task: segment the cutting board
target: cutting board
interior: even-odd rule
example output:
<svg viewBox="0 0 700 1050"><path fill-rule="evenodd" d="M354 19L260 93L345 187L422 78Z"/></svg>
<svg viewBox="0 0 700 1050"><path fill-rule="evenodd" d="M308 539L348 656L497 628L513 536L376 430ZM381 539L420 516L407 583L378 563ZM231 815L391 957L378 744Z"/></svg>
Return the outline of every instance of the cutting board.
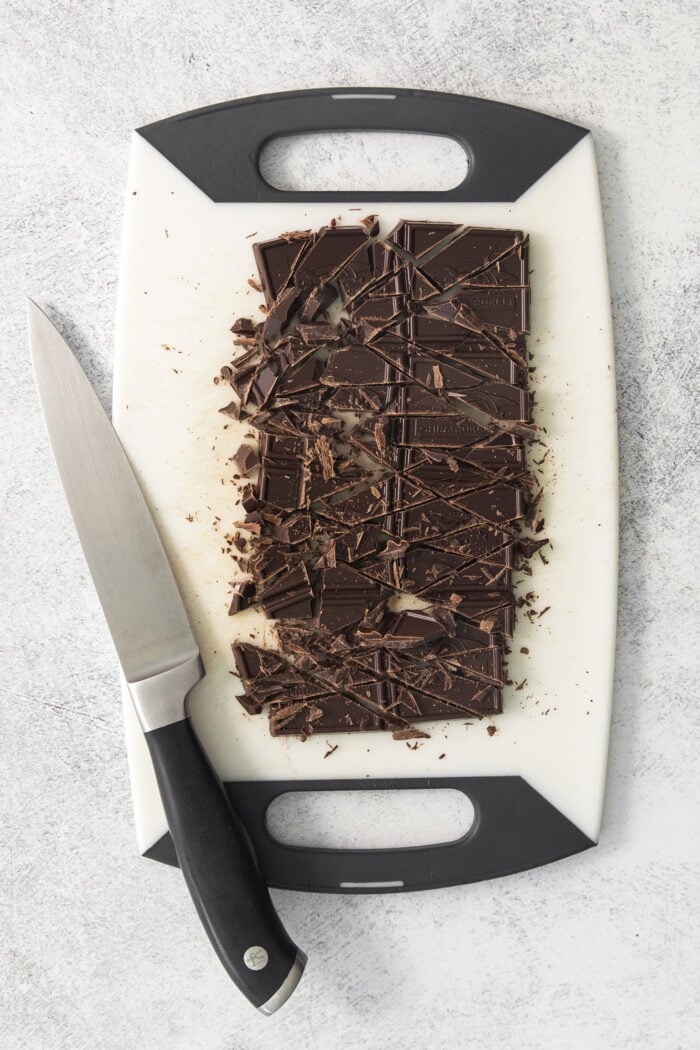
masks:
<svg viewBox="0 0 700 1050"><path fill-rule="evenodd" d="M113 419L158 524L201 649L207 675L188 698L191 716L208 756L245 821L270 886L350 892L425 888L499 876L561 858L593 845L599 834L609 731L615 632L618 495L614 363L603 229L592 138L587 130L541 114L480 99L397 89L326 90L258 96L194 111L138 129L132 139L119 289ZM261 297L247 282L255 273L251 245L287 230L318 228L334 217L347 225L376 212L384 235L401 219L443 220L471 226L517 228L529 234L535 420L545 431L550 452L542 466L546 527L552 544L547 563L532 559L533 577L516 579L516 596L533 589L547 616L518 620L507 670L514 684L504 690L504 713L493 720L498 732L488 734L489 721L431 723L431 737L413 750L387 733L334 734L338 749L327 760L328 738L272 738L265 718L248 716L233 697L243 689L232 675L233 621L226 615L235 567L222 549L220 523L237 520L237 492L228 462L239 439L220 410L223 395L212 379L233 354L230 326L235 316L256 316ZM264 183L257 164L261 149L275 135L341 130L428 132L452 136L466 151L470 167L462 184L447 192L391 193L281 192ZM266 809L281 793L310 790L457 789L468 796L477 815L469 833L456 841L405 849L340 850L293 847L274 840L266 825ZM125 692L124 711L139 849L146 856L176 864L145 743ZM420 168L425 139L419 138L407 165ZM252 636L263 643L268 626L252 617Z"/></svg>

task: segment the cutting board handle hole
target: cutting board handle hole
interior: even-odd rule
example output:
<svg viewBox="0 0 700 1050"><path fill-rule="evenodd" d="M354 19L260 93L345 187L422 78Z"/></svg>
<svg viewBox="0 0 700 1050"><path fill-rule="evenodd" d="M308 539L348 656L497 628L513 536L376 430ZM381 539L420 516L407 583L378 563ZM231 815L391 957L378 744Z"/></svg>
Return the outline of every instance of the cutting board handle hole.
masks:
<svg viewBox="0 0 700 1050"><path fill-rule="evenodd" d="M343 790L286 792L273 800L266 813L267 832L281 845L309 848L346 850L367 849L389 849L440 845L458 840L468 834L474 823L475 813L472 803L463 792L450 788L422 789L398 789L388 790Z"/></svg>
<svg viewBox="0 0 700 1050"><path fill-rule="evenodd" d="M350 196L362 192L429 192L444 193L462 184L467 177L469 162L463 146L454 139L443 135L406 132L360 131L326 131L311 133L276 136L266 142L259 157L259 168L262 179L273 188L285 192L342 192Z"/></svg>

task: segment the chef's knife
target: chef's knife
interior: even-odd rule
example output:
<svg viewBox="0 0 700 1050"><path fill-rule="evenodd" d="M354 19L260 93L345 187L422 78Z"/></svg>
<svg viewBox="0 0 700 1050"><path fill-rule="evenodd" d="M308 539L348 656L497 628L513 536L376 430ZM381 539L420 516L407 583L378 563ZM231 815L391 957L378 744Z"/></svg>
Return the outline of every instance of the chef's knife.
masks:
<svg viewBox="0 0 700 1050"><path fill-rule="evenodd" d="M243 825L231 808L196 738L185 708L187 693L204 675L200 655L174 577L143 495L122 446L90 384L64 340L36 304L28 300L29 339L37 385L50 441L75 525L152 758L168 824L183 874L203 925L224 967L245 996L266 1015L274 1012L290 997L303 973L306 958L289 937L275 911Z"/></svg>

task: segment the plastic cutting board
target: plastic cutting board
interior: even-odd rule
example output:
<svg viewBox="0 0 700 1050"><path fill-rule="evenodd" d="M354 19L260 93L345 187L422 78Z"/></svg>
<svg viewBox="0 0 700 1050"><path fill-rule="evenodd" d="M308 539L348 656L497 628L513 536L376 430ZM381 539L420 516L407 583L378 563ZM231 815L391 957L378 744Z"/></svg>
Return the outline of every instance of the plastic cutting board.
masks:
<svg viewBox="0 0 700 1050"><path fill-rule="evenodd" d="M598 838L605 780L614 651L617 545L617 448L614 366L603 228L592 139L586 129L520 108L448 94L367 88L263 95L194 111L141 128L133 135L119 292L113 418L161 531L200 645L208 675L190 695L189 710L206 751L248 827L269 885L300 889L370 891L380 882L407 889L462 883L527 869L586 849ZM552 548L547 565L532 559L533 576L516 585L535 592L547 615L532 622L519 618L508 667L512 681L528 680L520 691L507 686L496 735L488 735L485 723L430 723L431 738L414 751L383 733L334 735L339 748L328 762L325 735L305 741L269 736L266 717L249 717L233 698L232 626L227 614L232 563L222 551L214 520L236 521L236 488L226 481L234 436L223 431L222 392L211 380L233 355L229 327L235 315L255 315L260 298L246 283L254 273L251 245L286 230L317 228L335 216L348 225L369 212L378 214L383 235L401 219L444 220L470 225L523 229L530 237L531 309L536 421L547 430L544 514ZM463 145L470 161L466 181L449 193L283 193L264 183L257 162L263 144L275 135L333 130L429 132L451 136ZM469 834L452 843L395 850L323 850L280 845L265 828L265 809L277 795L294 790L456 788L470 797L477 815ZM140 852L161 861L176 863L145 744L125 692L125 723Z"/></svg>

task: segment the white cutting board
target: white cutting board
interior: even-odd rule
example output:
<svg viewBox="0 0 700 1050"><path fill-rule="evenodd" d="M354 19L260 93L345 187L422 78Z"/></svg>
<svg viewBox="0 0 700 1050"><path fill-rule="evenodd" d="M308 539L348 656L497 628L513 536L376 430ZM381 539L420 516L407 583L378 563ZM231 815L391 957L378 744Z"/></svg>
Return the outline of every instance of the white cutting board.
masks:
<svg viewBox="0 0 700 1050"><path fill-rule="evenodd" d="M520 775L594 842L598 837L605 779L615 639L618 492L615 378L604 239L592 138L587 133L513 202L360 201L215 203L137 132L132 140L118 305L113 420L146 495L173 566L208 673L190 696L189 711L209 757L223 781ZM467 726L462 720L427 724L431 737L413 751L387 733L334 734L338 749L328 762L326 735L306 740L270 737L265 716L249 717L233 697L244 689L232 675L233 620L228 617L229 583L237 573L219 538L227 522L238 520L236 491L227 461L237 447L236 424L217 411L229 399L213 379L235 350L229 328L235 316L257 316L262 297L246 283L256 275L251 246L289 229L318 228L334 216L346 225L371 212L378 214L383 235L401 219L443 220L469 225L523 229L530 237L532 331L527 344L534 355L535 421L544 428L550 452L542 467L549 565L532 558L533 577L516 578L516 594L536 591L536 609L551 608L533 623L519 616L507 665L510 678L523 688L505 687L503 715ZM142 854L167 831L145 742L125 691L124 712L139 845Z"/></svg>

